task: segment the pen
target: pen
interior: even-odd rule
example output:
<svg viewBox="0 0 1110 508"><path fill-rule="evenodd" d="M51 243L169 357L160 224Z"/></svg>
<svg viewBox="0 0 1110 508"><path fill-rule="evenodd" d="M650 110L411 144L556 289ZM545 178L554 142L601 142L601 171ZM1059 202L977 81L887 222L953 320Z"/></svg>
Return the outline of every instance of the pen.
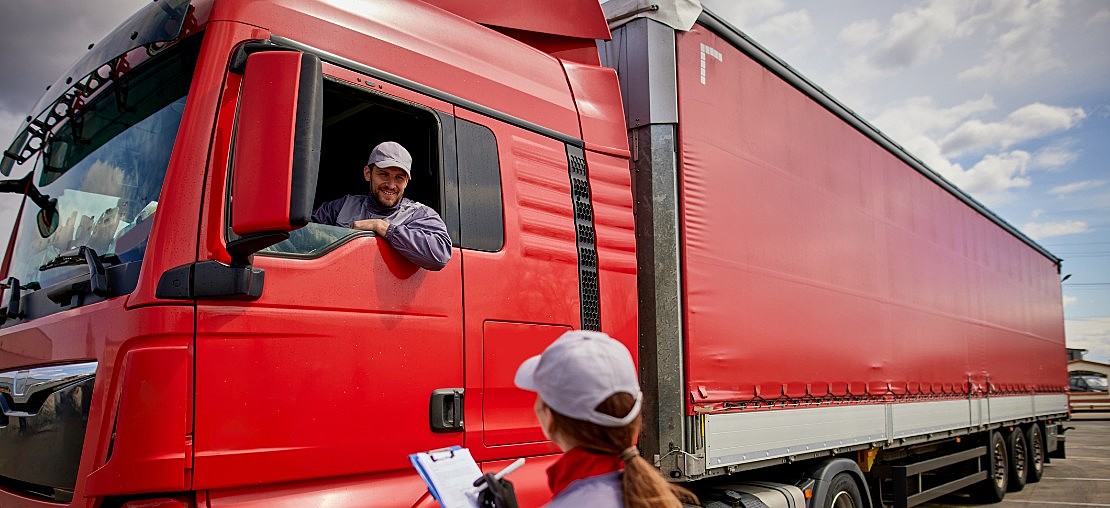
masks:
<svg viewBox="0 0 1110 508"><path fill-rule="evenodd" d="M518 459L494 475L494 480L500 480L505 476L511 473L525 464L525 458L518 458ZM475 480L473 486L478 487L474 490L478 492L487 487L484 476Z"/></svg>

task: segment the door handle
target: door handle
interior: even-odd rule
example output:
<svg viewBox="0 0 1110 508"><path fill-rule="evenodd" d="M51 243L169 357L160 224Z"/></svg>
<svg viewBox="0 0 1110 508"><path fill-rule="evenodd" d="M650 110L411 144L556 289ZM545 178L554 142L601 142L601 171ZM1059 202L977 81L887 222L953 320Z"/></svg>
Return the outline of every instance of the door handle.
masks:
<svg viewBox="0 0 1110 508"><path fill-rule="evenodd" d="M430 425L433 432L457 432L463 430L463 388L442 388L432 391L430 403Z"/></svg>

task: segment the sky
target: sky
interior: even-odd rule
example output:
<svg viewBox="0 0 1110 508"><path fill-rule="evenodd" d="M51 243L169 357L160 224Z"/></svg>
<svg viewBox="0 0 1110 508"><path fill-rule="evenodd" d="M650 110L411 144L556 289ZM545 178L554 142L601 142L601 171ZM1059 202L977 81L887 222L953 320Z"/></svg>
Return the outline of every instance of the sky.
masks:
<svg viewBox="0 0 1110 508"><path fill-rule="evenodd" d="M944 0L922 1L868 0L710 0L703 3L888 135L932 168L1063 260L1065 325L1068 347L1088 349L1087 359L1110 364L1110 170L1110 37L1110 3L1103 0ZM0 74L0 143L6 147L41 92L93 43L101 38L148 0L4 0L0 5L0 68L9 70ZM0 245L6 245L18 203L7 194L0 197Z"/></svg>

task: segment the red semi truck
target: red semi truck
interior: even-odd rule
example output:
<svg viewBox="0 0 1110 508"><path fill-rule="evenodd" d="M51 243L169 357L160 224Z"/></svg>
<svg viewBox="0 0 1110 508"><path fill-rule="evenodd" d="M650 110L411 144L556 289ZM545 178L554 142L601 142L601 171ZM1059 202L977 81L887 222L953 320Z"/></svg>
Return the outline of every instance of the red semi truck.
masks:
<svg viewBox="0 0 1110 508"><path fill-rule="evenodd" d="M544 469L559 457L532 414L532 396L511 384L515 366L569 328L600 329L625 343L638 359L646 401L641 451L669 478L693 489L704 501L738 505L756 498L771 506L910 506L967 486L992 500L1039 478L1047 455L1063 449L1058 422L1068 416L1059 259L925 167L899 146L711 12L667 5L607 13L594 1L559 2L158 0L121 24L46 91L3 157L4 189L23 198L4 262L0 362L0 507L236 506L434 506L406 454L455 445L467 446L484 470L498 470L519 456L529 460L512 478L524 507L548 500ZM369 233L308 222L314 205L365 188L359 174L371 146L398 140L414 154L409 196L438 210L453 237L453 258L441 272L421 270Z"/></svg>

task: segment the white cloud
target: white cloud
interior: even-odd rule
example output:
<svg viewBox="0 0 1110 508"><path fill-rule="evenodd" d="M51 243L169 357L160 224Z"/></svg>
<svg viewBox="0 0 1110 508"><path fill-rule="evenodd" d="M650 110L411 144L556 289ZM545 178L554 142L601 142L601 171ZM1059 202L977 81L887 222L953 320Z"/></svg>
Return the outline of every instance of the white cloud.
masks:
<svg viewBox="0 0 1110 508"><path fill-rule="evenodd" d="M1022 231L1035 240L1041 240L1052 237L1083 233L1091 231L1086 221L1080 220L1067 220L1056 222L1030 222L1021 226Z"/></svg>
<svg viewBox="0 0 1110 508"><path fill-rule="evenodd" d="M1028 187L1032 182L1026 175L1031 157L1028 152L1018 150L1006 153L988 155L966 171L952 175L950 179L962 189L974 195L985 194L995 194L1012 189Z"/></svg>
<svg viewBox="0 0 1110 508"><path fill-rule="evenodd" d="M1043 168L1058 168L1066 166L1077 160L1080 154L1076 151L1070 150L1062 145L1048 147L1037 152L1032 163L1032 167Z"/></svg>
<svg viewBox="0 0 1110 508"><path fill-rule="evenodd" d="M1086 21L1085 27L1088 28L1098 25L1110 23L1110 10L1103 9L1093 16Z"/></svg>
<svg viewBox="0 0 1110 508"><path fill-rule="evenodd" d="M1037 2L1009 2L997 12L1001 15L999 22L1008 24L1009 28L1003 35L994 38L994 44L986 53L983 63L961 72L957 77L962 80L989 80L993 82L1015 80L1039 75L1065 67L1064 61L1053 53L1054 31L1063 15L1063 6L1059 0L1044 0Z"/></svg>
<svg viewBox="0 0 1110 508"><path fill-rule="evenodd" d="M892 17L883 42L869 60L878 67L889 69L899 69L908 67L941 57L945 45L951 41L971 34L974 29L973 17L969 17L970 9L975 7L969 2L933 1L923 6L899 12Z"/></svg>
<svg viewBox="0 0 1110 508"><path fill-rule="evenodd" d="M1110 363L1110 317L1096 317L1084 319L1071 319L1065 320L1065 328L1067 347L1086 349L1089 351L1084 359L1104 363Z"/></svg>
<svg viewBox="0 0 1110 508"><path fill-rule="evenodd" d="M753 20L758 20L779 13L785 9L785 2L781 0L747 0L743 2L737 2L730 0L707 0L702 3L715 13L728 20L736 26L744 27Z"/></svg>
<svg viewBox="0 0 1110 508"><path fill-rule="evenodd" d="M874 19L867 19L854 22L841 30L837 37L837 40L853 47L863 47L883 36L878 21Z"/></svg>
<svg viewBox="0 0 1110 508"><path fill-rule="evenodd" d="M940 141L947 155L954 156L969 152L993 148L1007 148L1017 143L1034 139L1075 127L1088 115L1082 108L1068 108L1052 106L1041 103L1034 103L1018 109L999 122L986 122L976 119L968 120Z"/></svg>
<svg viewBox="0 0 1110 508"><path fill-rule="evenodd" d="M783 41L797 41L806 38L813 30L813 23L807 11L803 10L796 10L772 17L755 28L754 32L761 34L761 37L768 37Z"/></svg>
<svg viewBox="0 0 1110 508"><path fill-rule="evenodd" d="M926 96L911 97L881 112L875 119L875 124L889 136L904 143L918 136L932 137L938 134L951 131L962 122L975 115L993 110L995 106L993 98L987 94L977 99L972 99L951 107L944 108L937 106L933 98Z"/></svg>
<svg viewBox="0 0 1110 508"><path fill-rule="evenodd" d="M1060 197L1064 197L1075 192L1083 191L1100 187L1106 184L1107 180L1084 180L1086 181L1076 182L1059 186L1052 188L1049 192Z"/></svg>
<svg viewBox="0 0 1110 508"><path fill-rule="evenodd" d="M1078 303L1078 298L1072 296L1064 295L1063 298L1063 303L1064 307L1068 307Z"/></svg>

